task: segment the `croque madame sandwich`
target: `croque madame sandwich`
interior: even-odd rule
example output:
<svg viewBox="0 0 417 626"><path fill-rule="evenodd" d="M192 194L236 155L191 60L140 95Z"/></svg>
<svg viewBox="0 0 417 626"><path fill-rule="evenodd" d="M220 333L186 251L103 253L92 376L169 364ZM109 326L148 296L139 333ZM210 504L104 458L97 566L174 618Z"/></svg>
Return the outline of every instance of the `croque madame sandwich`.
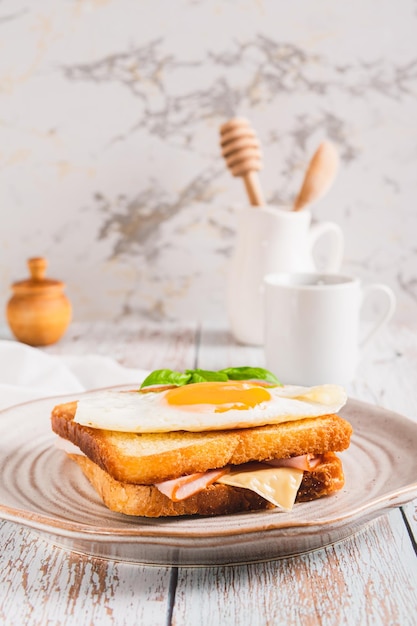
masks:
<svg viewBox="0 0 417 626"><path fill-rule="evenodd" d="M109 509L129 515L152 517L188 515L217 515L277 507L289 511L296 502L308 501L332 494L344 486L344 475L341 461L335 453L348 448L352 431L351 425L337 414L346 401L345 390L332 384L308 388L280 384L273 374L264 369L243 367L211 372L200 370L187 370L183 373L160 369L151 373L138 389L130 391L109 390L83 396L77 401L55 406L51 415L52 429L66 443L62 447L79 466Z"/></svg>

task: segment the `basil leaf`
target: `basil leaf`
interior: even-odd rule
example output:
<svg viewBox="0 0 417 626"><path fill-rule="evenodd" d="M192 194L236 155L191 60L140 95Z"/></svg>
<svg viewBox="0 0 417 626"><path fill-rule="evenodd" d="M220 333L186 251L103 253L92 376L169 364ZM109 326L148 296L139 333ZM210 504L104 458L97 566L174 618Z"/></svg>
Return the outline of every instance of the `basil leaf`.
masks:
<svg viewBox="0 0 417 626"><path fill-rule="evenodd" d="M181 386L186 384L190 381L191 377L191 373L182 373L167 369L160 369L152 372L148 375L142 383L140 388L157 385L170 385Z"/></svg>
<svg viewBox="0 0 417 626"><path fill-rule="evenodd" d="M224 382L229 380L227 374L220 372L209 371L207 370L197 369L195 370L186 370L186 374L187 373L191 374L191 378L188 383L208 382L215 381Z"/></svg>
<svg viewBox="0 0 417 626"><path fill-rule="evenodd" d="M152 371L142 383L140 389L151 386L166 385L182 386L187 384L214 381L225 382L229 380L261 380L276 385L281 385L280 381L269 371L263 368L244 367L228 368L217 371L212 371L200 369L191 370L187 370L183 373L167 369L163 369Z"/></svg>
<svg viewBox="0 0 417 626"><path fill-rule="evenodd" d="M238 367L236 368L226 368L220 371L221 373L225 373L230 380L260 380L268 382L277 385L281 385L280 381L277 378L272 372L263 368L243 367Z"/></svg>

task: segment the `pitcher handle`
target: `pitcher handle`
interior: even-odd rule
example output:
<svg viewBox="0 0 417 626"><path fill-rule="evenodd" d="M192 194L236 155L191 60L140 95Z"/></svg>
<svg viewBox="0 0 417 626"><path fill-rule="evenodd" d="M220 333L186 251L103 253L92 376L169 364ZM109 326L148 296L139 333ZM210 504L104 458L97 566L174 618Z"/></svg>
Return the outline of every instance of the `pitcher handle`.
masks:
<svg viewBox="0 0 417 626"><path fill-rule="evenodd" d="M367 299L372 292L379 292L385 294L385 307L381 313L374 322L373 326L359 343L359 347L363 348L380 328L387 323L394 313L396 308L396 297L392 289L386 285L378 283L363 286L362 295L362 305L366 297Z"/></svg>
<svg viewBox="0 0 417 626"><path fill-rule="evenodd" d="M331 222L319 222L312 225L309 232L311 251L315 246L321 237L327 234L332 234L329 257L326 262L325 267L321 270L327 273L331 273L338 272L342 264L344 249L344 238L342 229L335 223Z"/></svg>

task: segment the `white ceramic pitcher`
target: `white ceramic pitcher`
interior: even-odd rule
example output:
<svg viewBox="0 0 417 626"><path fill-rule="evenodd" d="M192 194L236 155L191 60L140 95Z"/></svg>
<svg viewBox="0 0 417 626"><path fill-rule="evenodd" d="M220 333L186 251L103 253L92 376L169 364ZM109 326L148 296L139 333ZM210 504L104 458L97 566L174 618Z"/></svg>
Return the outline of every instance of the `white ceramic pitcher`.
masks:
<svg viewBox="0 0 417 626"><path fill-rule="evenodd" d="M237 235L235 249L231 262L228 289L227 302L231 331L236 340L243 344L262 345L264 336L263 289L263 279L266 274L280 272L312 272L318 269L323 272L336 272L340 269L344 247L344 240L341 228L332 222L311 223L312 217L310 210L293 211L276 206L244 207L238 213ZM329 246L324 267L317 268L312 251L323 235L328 235Z"/></svg>

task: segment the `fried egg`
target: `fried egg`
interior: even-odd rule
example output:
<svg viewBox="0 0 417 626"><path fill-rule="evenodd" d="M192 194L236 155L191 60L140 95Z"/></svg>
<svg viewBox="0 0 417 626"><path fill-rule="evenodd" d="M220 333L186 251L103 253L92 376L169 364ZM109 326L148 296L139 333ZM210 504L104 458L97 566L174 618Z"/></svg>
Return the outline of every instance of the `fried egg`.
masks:
<svg viewBox="0 0 417 626"><path fill-rule="evenodd" d="M81 398L78 402L74 422L94 428L135 433L152 433L178 431L188 431L195 432L253 427L319 416L338 412L346 401L346 394L343 388L336 385L324 385L312 387L290 386L267 387L248 381L229 381L225 382L201 382L158 391L101 391Z"/></svg>

